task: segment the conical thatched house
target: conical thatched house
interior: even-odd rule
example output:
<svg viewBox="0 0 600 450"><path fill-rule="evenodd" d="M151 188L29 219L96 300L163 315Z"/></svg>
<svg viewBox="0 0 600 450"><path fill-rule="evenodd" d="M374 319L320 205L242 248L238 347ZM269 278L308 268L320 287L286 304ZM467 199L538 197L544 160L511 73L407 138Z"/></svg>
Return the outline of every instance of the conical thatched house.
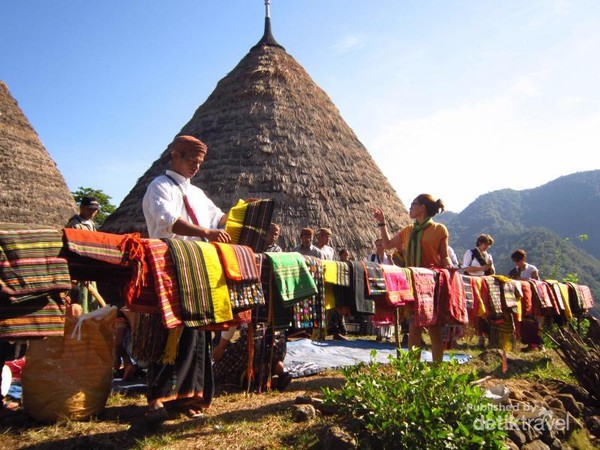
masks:
<svg viewBox="0 0 600 450"><path fill-rule="evenodd" d="M378 204L386 212L391 230L396 230L409 221L406 209L365 148L344 120L326 93L317 86L300 64L275 41L270 30L270 20L267 15L264 36L228 75L220 81L214 91L178 134L194 135L208 144L209 151L200 172L193 180L217 205L226 210L240 199L255 197L276 199L274 221L282 225L280 244L285 250L299 243L299 230L306 226L331 228L334 234L332 243L336 248L346 247L362 258L371 252L378 232L370 207ZM146 230L141 204L147 184L166 169L158 158L103 226L103 231L121 233Z"/></svg>
<svg viewBox="0 0 600 450"><path fill-rule="evenodd" d="M0 81L0 222L7 222L48 225L60 229L77 210L73 197L56 165L42 144L38 136L12 96L4 82Z"/></svg>

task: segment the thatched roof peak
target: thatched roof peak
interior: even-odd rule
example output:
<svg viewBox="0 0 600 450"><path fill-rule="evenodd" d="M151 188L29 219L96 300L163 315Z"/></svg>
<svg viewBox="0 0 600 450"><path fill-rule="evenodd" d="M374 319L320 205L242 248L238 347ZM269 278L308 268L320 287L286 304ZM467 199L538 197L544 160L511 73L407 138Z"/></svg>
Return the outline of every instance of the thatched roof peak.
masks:
<svg viewBox="0 0 600 450"><path fill-rule="evenodd" d="M260 45L253 48L230 73L221 79L212 93L178 134L193 135L205 142L209 149L201 169L191 182L201 188L220 207L227 210L241 198L255 197L275 199L274 221L281 225L280 245L288 249L299 243L299 230L304 227L327 227L333 230L332 244L337 248L346 247L359 257L365 257L372 251L378 232L370 207L376 205L384 208L391 231L410 222L405 207L366 149L343 119L330 98L310 77L300 64L280 46ZM103 231L118 233L137 231L144 233L146 228L141 208L142 198L150 181L166 169L158 154L156 160L102 227Z"/></svg>
<svg viewBox="0 0 600 450"><path fill-rule="evenodd" d="M258 43L253 47L252 47L251 51L262 46L273 46L281 48L285 50L285 48L278 43L275 39L272 33L271 27L270 14L270 10L269 8L270 4L270 0L265 0L265 11L266 9L265 18L265 23L264 32L262 37Z"/></svg>
<svg viewBox="0 0 600 450"><path fill-rule="evenodd" d="M0 222L36 224L53 226L58 229L63 227L71 216L77 209L73 198L58 168L42 144L37 134L9 91L5 83L0 80Z"/></svg>

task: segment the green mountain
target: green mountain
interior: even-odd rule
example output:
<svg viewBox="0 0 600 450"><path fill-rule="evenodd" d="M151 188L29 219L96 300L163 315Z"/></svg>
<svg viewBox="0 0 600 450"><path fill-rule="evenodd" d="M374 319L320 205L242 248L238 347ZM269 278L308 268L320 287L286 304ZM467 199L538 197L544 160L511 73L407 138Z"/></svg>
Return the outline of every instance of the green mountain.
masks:
<svg viewBox="0 0 600 450"><path fill-rule="evenodd" d="M561 280L569 274L577 275L581 284L589 285L596 303L595 311L600 313L600 169L563 176L537 188L519 191L508 189L499 190L482 195L460 213L446 213L436 216L437 220L447 225L450 233L450 244L454 249L460 262L466 251L474 247L478 234L485 233L491 234L496 241L490 250L495 262L497 273L507 275L513 265L509 255L518 248L524 248L528 254L528 262L537 266L543 279L555 278ZM581 239L580 235L587 235L587 239Z"/></svg>

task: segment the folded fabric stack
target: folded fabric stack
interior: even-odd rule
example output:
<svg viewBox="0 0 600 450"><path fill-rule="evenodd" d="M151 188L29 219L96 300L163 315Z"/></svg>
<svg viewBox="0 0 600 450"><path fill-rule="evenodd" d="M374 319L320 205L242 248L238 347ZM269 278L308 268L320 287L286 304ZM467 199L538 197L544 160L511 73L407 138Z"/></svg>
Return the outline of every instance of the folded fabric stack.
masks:
<svg viewBox="0 0 600 450"><path fill-rule="evenodd" d="M64 332L64 308L63 295L72 287L66 259L61 256L63 245L60 234L55 229L27 224L0 223L0 338L13 339L53 336L62 336Z"/></svg>

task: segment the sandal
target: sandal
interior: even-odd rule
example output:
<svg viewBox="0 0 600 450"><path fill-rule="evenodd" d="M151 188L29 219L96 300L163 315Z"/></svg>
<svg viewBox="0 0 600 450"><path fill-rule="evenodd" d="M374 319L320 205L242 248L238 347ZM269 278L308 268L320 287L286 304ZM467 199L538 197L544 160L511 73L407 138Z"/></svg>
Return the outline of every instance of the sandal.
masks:
<svg viewBox="0 0 600 450"><path fill-rule="evenodd" d="M190 408L186 411L184 411L184 414L190 418L196 419L199 418L203 418L204 416L204 414L202 410L198 410L191 408Z"/></svg>

